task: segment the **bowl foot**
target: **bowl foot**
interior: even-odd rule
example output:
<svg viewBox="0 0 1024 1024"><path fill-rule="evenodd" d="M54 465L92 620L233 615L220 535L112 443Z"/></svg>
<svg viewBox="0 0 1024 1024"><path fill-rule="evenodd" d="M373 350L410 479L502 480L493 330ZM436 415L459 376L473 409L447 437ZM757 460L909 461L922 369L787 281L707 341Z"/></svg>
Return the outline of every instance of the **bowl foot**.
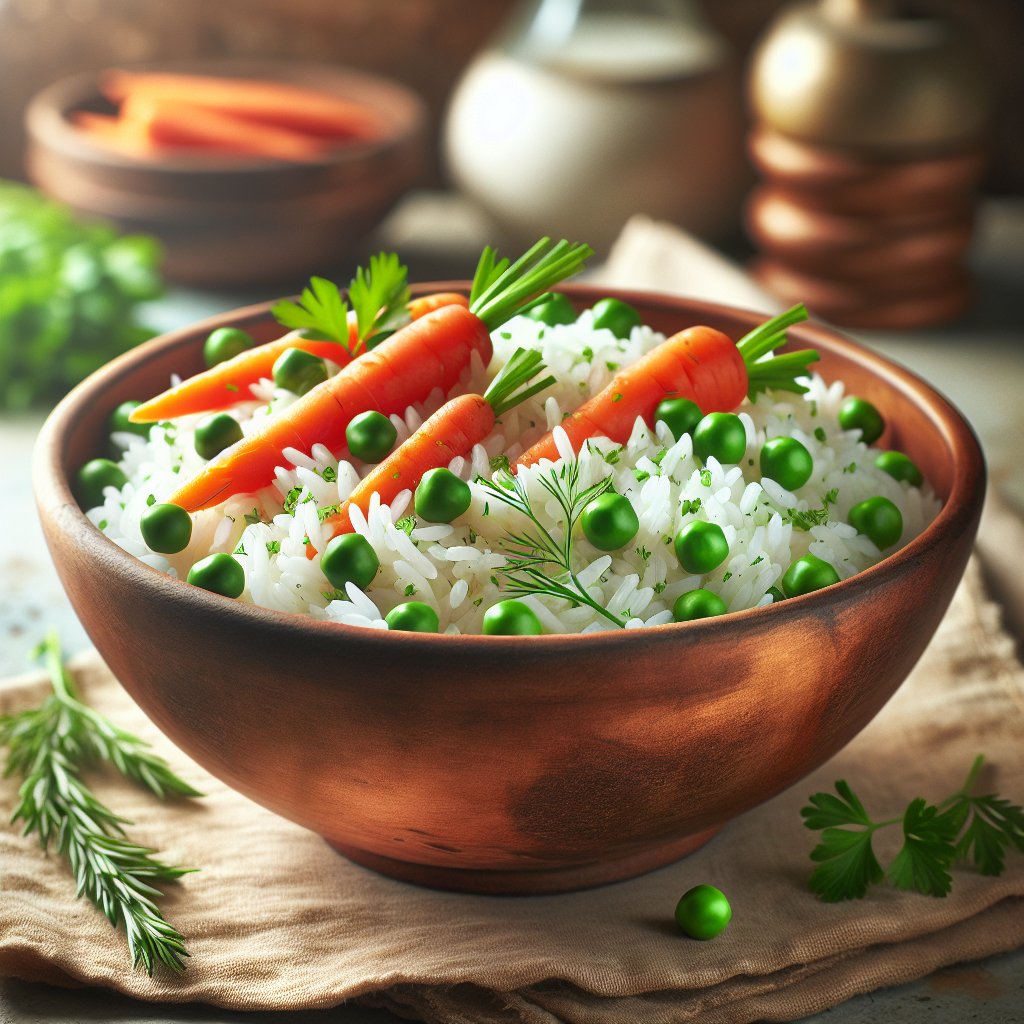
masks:
<svg viewBox="0 0 1024 1024"><path fill-rule="evenodd" d="M629 879L667 865L695 851L716 835L722 826L717 826L704 832L621 858L549 869L507 870L453 868L398 860L334 842L328 843L338 852L359 865L398 880L441 890L496 895L542 895L590 888Z"/></svg>

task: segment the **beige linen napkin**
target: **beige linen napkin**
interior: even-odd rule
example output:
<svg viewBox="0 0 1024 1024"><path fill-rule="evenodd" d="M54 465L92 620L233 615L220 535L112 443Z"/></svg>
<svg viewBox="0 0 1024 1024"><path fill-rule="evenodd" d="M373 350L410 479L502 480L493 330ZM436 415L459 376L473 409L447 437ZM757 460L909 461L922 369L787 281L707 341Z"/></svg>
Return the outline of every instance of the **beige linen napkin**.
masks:
<svg viewBox="0 0 1024 1024"><path fill-rule="evenodd" d="M989 879L964 866L953 868L953 892L942 900L877 885L865 900L824 905L805 889L815 835L804 829L798 812L808 795L845 776L875 815L893 816L918 794L935 801L958 788L976 752L984 751L992 763L981 785L1020 802L1024 794L1024 674L973 561L945 621L911 677L872 724L830 763L791 789L729 824L705 848L669 867L621 884L558 896L505 898L441 893L393 881L347 862L316 836L266 811L217 782L165 740L124 693L94 653L75 658L73 670L92 705L151 742L207 798L163 804L109 774L89 776L102 800L135 822L129 834L173 862L202 869L168 888L162 908L186 937L192 960L184 975L149 977L129 967L123 939L88 902L78 900L64 863L9 826L0 825L0 975L67 985L104 985L141 999L169 1001L199 1000L234 1009L321 1008L354 998L432 1023L654 1024L698 1020L707 1024L794 1020L863 992L920 977L942 966L1024 945L1024 856L1010 852L1003 876ZM673 924L674 904L686 889L705 881L725 891L735 911L730 928L711 942L690 941ZM0 687L0 713L33 706L46 694L45 680L38 673ZM900 838L887 829L876 842L883 864L894 854ZM14 805L16 781L0 784L0 814Z"/></svg>

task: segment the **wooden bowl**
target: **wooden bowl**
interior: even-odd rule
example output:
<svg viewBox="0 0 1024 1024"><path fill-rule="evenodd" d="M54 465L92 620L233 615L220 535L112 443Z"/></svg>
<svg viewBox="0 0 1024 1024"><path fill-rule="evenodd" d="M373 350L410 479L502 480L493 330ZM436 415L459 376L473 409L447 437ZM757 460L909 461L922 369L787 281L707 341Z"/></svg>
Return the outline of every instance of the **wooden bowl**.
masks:
<svg viewBox="0 0 1024 1024"><path fill-rule="evenodd" d="M234 286L299 278L340 261L382 218L402 193L417 179L425 158L425 106L413 92L390 80L333 66L262 58L178 61L141 67L136 70L183 72L228 77L278 80L334 94L363 103L378 113L385 128L379 141L339 147L319 159L298 163L219 155L184 155L155 162L133 159L93 144L70 124L68 114L75 109L112 110L99 93L97 74L78 75L53 84L34 97L26 112L28 175L39 188L82 213L107 217L125 231L155 234L166 246L165 274L174 281L203 286Z"/></svg>
<svg viewBox="0 0 1024 1024"><path fill-rule="evenodd" d="M725 822L794 783L833 755L873 718L909 673L943 616L969 556L983 501L985 470L977 439L955 408L912 374L818 324L791 328L792 345L817 347L825 380L839 379L879 408L888 426L879 444L907 452L945 502L937 519L916 539L882 563L832 587L772 606L690 623L577 636L505 637L382 633L270 611L211 594L152 570L104 537L84 516L69 490L68 477L103 448L106 416L123 400L148 398L164 388L172 371L187 375L201 368L201 343L213 328L237 324L264 342L282 333L263 303L153 339L97 371L67 396L46 421L35 450L34 485L47 542L73 605L104 659L133 698L182 750L241 793L314 831L356 862L403 880L454 890L495 893L551 893L624 879L666 864L704 843ZM763 318L754 313L664 296L570 284L562 290L582 309L610 292L639 307L646 323L666 333L705 323L738 338ZM420 294L454 285L419 285Z"/></svg>

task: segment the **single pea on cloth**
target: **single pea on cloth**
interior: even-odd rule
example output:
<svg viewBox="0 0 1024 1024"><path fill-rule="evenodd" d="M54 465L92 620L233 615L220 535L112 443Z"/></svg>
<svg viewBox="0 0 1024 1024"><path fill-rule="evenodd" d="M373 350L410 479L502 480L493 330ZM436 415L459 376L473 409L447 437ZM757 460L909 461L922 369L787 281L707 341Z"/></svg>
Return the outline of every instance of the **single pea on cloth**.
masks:
<svg viewBox="0 0 1024 1024"><path fill-rule="evenodd" d="M75 898L75 885L63 861L12 826L0 824L0 975L67 986L104 986L147 1001L201 1001L236 1010L319 1008L353 999L433 1024L730 1024L796 1020L859 993L925 976L937 968L1024 946L1024 855L1009 851L1003 875L989 878L964 865L952 867L952 892L943 899L875 884L864 899L825 904L806 889L816 835L803 828L799 811L810 795L846 778L876 820L898 816L915 796L934 801L956 791L979 750L988 758L977 792L997 792L1019 804L1024 796L1024 673L973 559L944 622L909 679L869 727L824 767L774 799L727 824L709 844L673 865L626 882L587 891L540 897L491 897L438 892L391 880L346 861L315 835L268 812L206 774L157 732L93 652L72 660L71 668L86 700L117 723L146 739L205 799L163 803L110 775L91 772L86 779L105 803L134 822L129 835L171 863L201 869L167 888L160 907L185 938L191 959L182 975L131 969L124 939L89 902ZM727 895L733 915L727 928L708 942L686 937L672 917L681 895L699 884L712 886ZM39 705L49 686L41 673L0 684L0 714ZM875 846L882 864L890 863L900 844L899 828L880 830ZM0 807L5 817L16 801L17 780L0 782Z"/></svg>

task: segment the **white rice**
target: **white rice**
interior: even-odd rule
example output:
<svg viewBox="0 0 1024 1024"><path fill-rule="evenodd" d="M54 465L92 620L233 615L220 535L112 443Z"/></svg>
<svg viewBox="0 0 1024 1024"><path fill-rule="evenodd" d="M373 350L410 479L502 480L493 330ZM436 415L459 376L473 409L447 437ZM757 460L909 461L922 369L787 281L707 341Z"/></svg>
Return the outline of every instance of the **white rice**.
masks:
<svg viewBox="0 0 1024 1024"><path fill-rule="evenodd" d="M134 434L114 434L128 481L122 489L106 487L104 504L86 514L110 539L152 567L184 580L193 563L213 552L232 552L245 571L247 586L240 599L264 607L367 628L386 629L385 614L410 598L427 603L438 613L442 634L480 633L484 612L504 597L502 537L523 518L474 481L498 477L490 462L503 453L511 462L588 398L602 390L620 367L628 366L665 339L646 326L634 328L628 341L593 327L589 310L576 323L551 327L518 316L493 334L494 360L485 370L478 355L448 396L436 392L392 419L398 431L397 446L447 399L469 391L480 393L518 346L539 348L556 383L505 416L472 452L451 461L451 471L469 482L473 498L469 510L450 525L427 524L410 517L412 493L404 490L388 507L374 494L367 517L353 508L351 525L371 543L380 561L380 570L365 594L350 584L338 594L306 552L307 542L319 553L328 543L318 513L344 501L371 466L339 461L319 443L308 453L289 449L272 485L193 515L192 539L184 551L166 556L147 549L138 522L148 503L165 501L181 481L205 465L192 444L197 415L152 428L148 441ZM560 458L518 471L542 525L556 532L559 508L538 481L571 458L578 461L581 488L613 476L615 490L630 498L641 528L627 549L607 554L592 547L578 528L574 569L591 597L631 628L671 623L674 600L699 586L720 595L730 612L763 605L791 563L809 552L832 564L842 580L870 566L919 535L942 506L927 482L920 489L894 479L873 465L876 452L858 441L860 430L843 431L836 420L844 385L812 376L806 396L776 392L742 404L739 413L747 432L747 451L739 466L721 466L711 457L703 468L695 458L689 434L676 443L663 423L652 433L639 417L626 446L598 436L574 453L563 430L554 429ZM729 543L729 557L717 570L703 577L686 575L677 562L671 538L694 518L719 524ZM759 475L758 456L765 439L778 436L795 436L814 457L811 480L794 494ZM892 500L903 516L903 535L893 548L882 551L844 522L851 506L877 494ZM589 606L543 596L525 598L548 633L578 633L619 628ZM265 379L251 389L254 396L229 410L246 433L298 399ZM827 523L794 530L789 510L817 510L835 489Z"/></svg>

